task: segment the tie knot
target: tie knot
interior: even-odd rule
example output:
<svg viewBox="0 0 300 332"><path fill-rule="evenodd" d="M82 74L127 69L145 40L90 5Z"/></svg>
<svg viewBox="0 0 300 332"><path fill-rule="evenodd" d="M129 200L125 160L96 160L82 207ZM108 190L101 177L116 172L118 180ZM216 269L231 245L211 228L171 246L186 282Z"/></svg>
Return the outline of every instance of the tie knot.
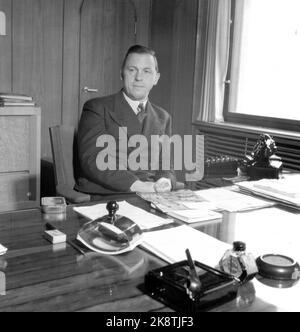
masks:
<svg viewBox="0 0 300 332"><path fill-rule="evenodd" d="M143 103L140 103L138 106L138 110L137 117L140 122L140 123L144 123L143 122L146 116L146 111Z"/></svg>
<svg viewBox="0 0 300 332"><path fill-rule="evenodd" d="M141 103L138 105L138 109L139 113L142 112L146 111L145 110L144 105L145 104Z"/></svg>

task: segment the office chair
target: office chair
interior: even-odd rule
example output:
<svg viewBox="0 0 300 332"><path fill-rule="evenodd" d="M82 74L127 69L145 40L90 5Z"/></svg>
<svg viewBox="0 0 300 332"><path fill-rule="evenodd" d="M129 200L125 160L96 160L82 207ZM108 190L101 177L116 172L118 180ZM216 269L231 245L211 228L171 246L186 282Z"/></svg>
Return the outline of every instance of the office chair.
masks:
<svg viewBox="0 0 300 332"><path fill-rule="evenodd" d="M76 167L78 166L77 157L77 148L76 144L75 127L63 125L58 125L49 128L54 167L56 187L56 192L58 196L63 196L68 203L74 204L88 202L91 200L91 196L87 194L79 192L73 189L75 184Z"/></svg>

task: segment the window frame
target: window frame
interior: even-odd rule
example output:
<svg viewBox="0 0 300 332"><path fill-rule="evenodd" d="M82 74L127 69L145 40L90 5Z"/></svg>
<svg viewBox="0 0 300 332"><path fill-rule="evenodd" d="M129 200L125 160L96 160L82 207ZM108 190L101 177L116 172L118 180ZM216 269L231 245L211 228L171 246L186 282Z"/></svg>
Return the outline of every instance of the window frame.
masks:
<svg viewBox="0 0 300 332"><path fill-rule="evenodd" d="M231 77L232 69L234 38L235 25L236 3L238 0L232 0L231 11L231 22L230 41L230 45L228 67L226 79L225 84L226 84L225 89L224 102L223 113L224 121L234 123L254 126L261 127L265 127L275 129L285 130L292 131L300 131L300 120L293 120L281 118L276 118L264 116L251 115L239 113L234 113L229 111L229 100L231 85ZM262 126L261 124L265 124Z"/></svg>

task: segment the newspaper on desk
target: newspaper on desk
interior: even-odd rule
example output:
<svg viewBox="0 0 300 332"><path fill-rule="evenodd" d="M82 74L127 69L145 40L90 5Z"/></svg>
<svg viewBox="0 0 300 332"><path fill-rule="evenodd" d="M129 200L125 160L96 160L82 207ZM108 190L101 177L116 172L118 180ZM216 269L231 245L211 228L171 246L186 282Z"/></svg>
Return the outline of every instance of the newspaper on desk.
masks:
<svg viewBox="0 0 300 332"><path fill-rule="evenodd" d="M188 223L207 222L205 221L217 220L221 221L222 217L220 213L214 211L217 207L212 203L208 202L204 199L199 196L194 192L190 190L183 189L183 190L174 191L165 193L138 193L139 196L148 201L151 202L151 206L170 216ZM194 205L190 208L189 204Z"/></svg>
<svg viewBox="0 0 300 332"><path fill-rule="evenodd" d="M181 190L162 193L136 193L143 199L150 202L155 206L159 207L163 212L178 210L186 210L185 202L190 202L197 203L207 201L200 197L194 192L186 189Z"/></svg>
<svg viewBox="0 0 300 332"><path fill-rule="evenodd" d="M207 217L211 216L213 211L227 211L231 212L246 211L253 209L263 208L271 206L275 204L273 201L267 200L240 193L237 186L230 186L232 187L220 188L214 188L203 190L194 191L188 190L175 191L169 193L139 194L142 198L149 201L160 210L168 214L172 214L174 212L182 210L181 213L187 210L187 217L190 213L188 210L198 210L201 215L203 215L203 211L207 211Z"/></svg>

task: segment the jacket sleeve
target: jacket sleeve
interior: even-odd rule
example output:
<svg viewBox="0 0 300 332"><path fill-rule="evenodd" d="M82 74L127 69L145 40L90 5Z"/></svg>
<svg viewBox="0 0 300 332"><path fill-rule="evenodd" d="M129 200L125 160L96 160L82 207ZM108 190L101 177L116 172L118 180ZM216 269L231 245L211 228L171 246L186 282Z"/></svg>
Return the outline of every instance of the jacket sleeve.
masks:
<svg viewBox="0 0 300 332"><path fill-rule="evenodd" d="M78 146L79 160L82 174L85 178L110 190L118 192L129 192L131 186L138 178L134 173L128 170L109 169L105 170L100 170L97 166L97 157L103 148L104 147L97 147L96 143L100 135L109 135L105 122L104 115L105 114L103 105L97 105L97 113L91 105L90 106L88 101L84 106L78 130ZM118 157L114 151L111 151L112 156L116 158L116 165L118 165ZM116 144L119 142L116 139Z"/></svg>

